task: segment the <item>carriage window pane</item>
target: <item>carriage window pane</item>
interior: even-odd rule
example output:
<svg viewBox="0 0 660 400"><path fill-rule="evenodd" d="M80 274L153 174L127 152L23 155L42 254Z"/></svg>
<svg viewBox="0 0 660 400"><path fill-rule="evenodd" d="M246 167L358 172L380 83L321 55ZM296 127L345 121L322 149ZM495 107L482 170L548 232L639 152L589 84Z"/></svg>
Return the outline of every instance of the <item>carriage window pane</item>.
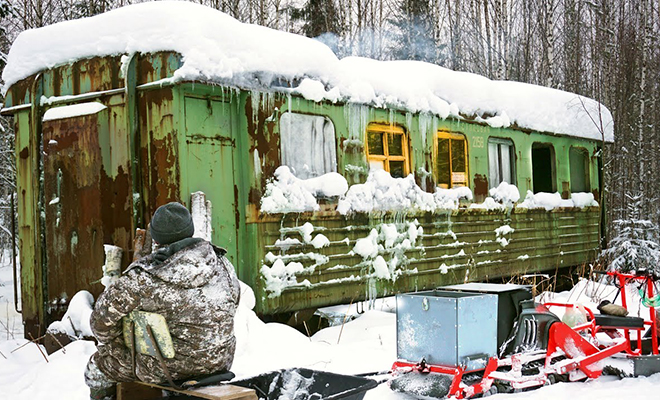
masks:
<svg viewBox="0 0 660 400"><path fill-rule="evenodd" d="M438 183L449 186L451 181L450 176L449 142L449 139L439 138L438 141L437 167L438 173Z"/></svg>
<svg viewBox="0 0 660 400"><path fill-rule="evenodd" d="M401 178L405 177L404 166L404 162L402 161L391 161L389 162L390 166L390 172L391 176L397 178Z"/></svg>
<svg viewBox="0 0 660 400"><path fill-rule="evenodd" d="M389 155L393 155L402 156L403 152L402 140L403 136L396 134L388 134L388 151Z"/></svg>
<svg viewBox="0 0 660 400"><path fill-rule="evenodd" d="M306 179L337 171L337 163L335 133L335 129L331 120L324 116L302 114L286 112L280 119L280 140L281 164L289 167L297 178Z"/></svg>
<svg viewBox="0 0 660 400"><path fill-rule="evenodd" d="M490 138L488 142L489 172L489 188L497 187L502 182L506 182L511 184L515 184L515 154L513 144L511 140L496 138Z"/></svg>
<svg viewBox="0 0 660 400"><path fill-rule="evenodd" d="M451 140L452 167L452 172L466 172L465 149L465 140Z"/></svg>
<svg viewBox="0 0 660 400"><path fill-rule="evenodd" d="M502 175L501 176L502 181L509 183L512 183L511 170L511 157L510 146L505 144L500 144L499 147L500 151L501 171Z"/></svg>
<svg viewBox="0 0 660 400"><path fill-rule="evenodd" d="M379 132L368 132L368 148L369 154L376 155L385 155L384 151L383 138L383 133Z"/></svg>
<svg viewBox="0 0 660 400"><path fill-rule="evenodd" d="M372 168L377 168L386 170L394 177L406 177L409 173L408 144L407 137L404 130L401 126L388 124L370 123L367 129L367 158L369 163Z"/></svg>
<svg viewBox="0 0 660 400"><path fill-rule="evenodd" d="M590 192L589 173L589 158L587 150L582 148L571 147L569 151L570 172L571 184L571 192L575 193L580 192Z"/></svg>

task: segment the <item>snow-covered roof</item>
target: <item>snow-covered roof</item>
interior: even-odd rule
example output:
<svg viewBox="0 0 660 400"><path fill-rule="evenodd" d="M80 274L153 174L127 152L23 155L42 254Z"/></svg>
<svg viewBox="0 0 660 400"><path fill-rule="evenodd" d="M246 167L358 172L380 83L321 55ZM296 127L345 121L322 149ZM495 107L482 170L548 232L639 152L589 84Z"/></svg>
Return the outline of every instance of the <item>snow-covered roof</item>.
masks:
<svg viewBox="0 0 660 400"><path fill-rule="evenodd" d="M64 22L21 33L12 46L2 77L4 81L3 94L14 83L42 70L84 58L140 52L175 51L183 55L183 65L174 74L173 80L241 81L241 77L259 75L261 79L280 78L301 83L291 91L312 100L344 101L402 108L414 112L431 112L441 117L472 118L495 127L516 126L520 128L601 140L600 120L604 129L605 140L613 142L613 125L611 113L596 101L559 90L509 81L494 81L475 74L454 71L427 63L412 61L379 61L358 57L349 57L339 60L327 46L313 39L256 25L242 23L221 12L195 3L163 1L131 5L89 18Z"/></svg>

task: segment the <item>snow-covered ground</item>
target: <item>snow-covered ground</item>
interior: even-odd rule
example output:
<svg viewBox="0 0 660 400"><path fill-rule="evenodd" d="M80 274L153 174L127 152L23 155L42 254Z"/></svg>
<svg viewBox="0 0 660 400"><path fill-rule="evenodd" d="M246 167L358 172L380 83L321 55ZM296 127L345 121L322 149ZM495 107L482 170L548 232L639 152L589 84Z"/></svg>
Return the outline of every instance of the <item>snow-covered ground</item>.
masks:
<svg viewBox="0 0 660 400"><path fill-rule="evenodd" d="M396 356L396 333L394 307L392 299L377 302L374 308L344 325L323 329L310 338L285 325L275 323L263 324L250 309L255 300L250 291L245 290L236 320L238 347L233 369L239 378L276 369L296 366L348 374L382 371L388 370ZM89 357L95 350L93 343L84 341L75 342L45 359L35 344L25 345L19 316L13 309L13 288L10 258L5 256L0 263L0 381L0 399L25 400L53 399L83 400L88 398L88 391L83 380L83 371ZM535 399L578 399L620 400L630 396L643 400L658 398L657 389L660 384L660 373L649 377L619 379L610 375L584 383L562 383L519 394L497 394L494 399L530 400ZM578 302L593 309L600 299L613 297L615 289L581 282L570 292L547 294L544 300ZM391 392L386 384L382 384L365 395L367 400L401 400L412 398L403 394ZM648 311L637 302L631 314L648 317ZM331 311L353 314L357 311L355 305L338 307Z"/></svg>

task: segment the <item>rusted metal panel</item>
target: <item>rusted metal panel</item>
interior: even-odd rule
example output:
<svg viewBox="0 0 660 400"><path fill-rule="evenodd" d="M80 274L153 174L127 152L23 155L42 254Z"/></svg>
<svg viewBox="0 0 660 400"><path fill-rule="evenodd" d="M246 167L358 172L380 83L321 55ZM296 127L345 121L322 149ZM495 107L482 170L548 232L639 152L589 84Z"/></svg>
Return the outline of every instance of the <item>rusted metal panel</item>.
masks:
<svg viewBox="0 0 660 400"><path fill-rule="evenodd" d="M300 284L288 285L279 296L269 289L263 277L257 284L257 295L263 302L258 305L260 313L284 312L358 300L400 292L429 289L440 285L458 283L470 280L485 280L548 270L587 262L594 258L598 246L598 207L587 209L561 209L550 212L543 210L521 210L513 212L462 209L443 213L360 215L347 218L331 213L307 213L265 218L255 226L264 246L261 264L271 268L275 260L280 259L285 263L300 262L304 269L293 277ZM356 242L367 237L373 228L378 232L379 255L388 263L394 263L390 279L379 278L374 271L374 255L364 259L354 251ZM330 246L318 249L303 238L303 224L309 221L315 228L313 235L324 234L330 241ZM383 236L383 225L397 228L398 239L388 245ZM410 246L402 245L412 224L419 234Z"/></svg>
<svg viewBox="0 0 660 400"><path fill-rule="evenodd" d="M96 114L47 121L43 123L44 157L45 237L47 260L47 320L59 319L67 307L69 299L79 290L88 290L97 296L104 288L98 282L102 274L101 267L104 263L103 244L108 243L130 250L133 229L132 222L131 184L130 177L127 136L123 119L123 105L106 109ZM127 264L131 254L124 254L123 265Z"/></svg>
<svg viewBox="0 0 660 400"><path fill-rule="evenodd" d="M21 272L21 292L22 314L26 328L25 333L27 338L29 333L35 337L39 337L44 328L42 323L43 319L43 309L42 272L39 255L41 247L38 234L39 224L37 203L38 187L34 183L38 181L38 157L33 156L39 151L38 144L32 138L30 134L30 109L14 115L16 139L17 192L18 233L19 241Z"/></svg>
<svg viewBox="0 0 660 400"><path fill-rule="evenodd" d="M180 176L178 152L178 134L173 103L173 93L171 87L162 89L142 91L138 93L138 123L140 148L139 153L140 166L139 173L142 184L141 202L144 208L144 215L147 221L159 206L172 201L183 201L180 197Z"/></svg>
<svg viewBox="0 0 660 400"><path fill-rule="evenodd" d="M49 70L44 73L44 95L48 98L52 96L63 96L78 95L93 92L100 92L123 87L123 81L120 76L121 62L121 56L110 56L106 57L96 57L82 60L78 60L70 64L59 66Z"/></svg>
<svg viewBox="0 0 660 400"><path fill-rule="evenodd" d="M35 77L29 77L17 82L11 86L5 96L4 103L4 107L8 108L23 104L31 104L30 89Z"/></svg>
<svg viewBox="0 0 660 400"><path fill-rule="evenodd" d="M141 54L138 59L138 77L137 84L140 85L171 77L176 70L181 66L182 62L179 54L172 52L156 52L158 53Z"/></svg>

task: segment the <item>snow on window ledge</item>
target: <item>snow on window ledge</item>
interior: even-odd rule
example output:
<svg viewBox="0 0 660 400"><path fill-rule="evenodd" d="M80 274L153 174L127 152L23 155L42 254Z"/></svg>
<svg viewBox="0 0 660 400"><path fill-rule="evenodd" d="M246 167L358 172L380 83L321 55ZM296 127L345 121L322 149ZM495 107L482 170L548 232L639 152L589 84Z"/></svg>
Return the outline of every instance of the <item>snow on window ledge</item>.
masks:
<svg viewBox="0 0 660 400"><path fill-rule="evenodd" d="M275 172L275 178L267 184L265 195L261 201L261 213L281 213L315 211L321 210L317 198L339 197L336 212L342 215L358 213L409 211L410 212L436 212L442 210L457 210L462 207L461 200L471 201L473 197L471 190L467 186L449 189L437 188L434 193L429 193L418 187L412 174L404 178L394 178L385 170L371 170L365 183L352 185L349 189L346 179L337 173L330 173L314 178L304 180L296 178L287 166L281 166ZM478 211L504 210L513 208L532 209L580 208L598 206L598 202L594 198L592 193L572 193L570 199L562 199L560 193L533 193L529 190L524 201L518 203L520 196L519 189L514 185L502 182L498 187L492 188L483 203L471 203L466 209Z"/></svg>
<svg viewBox="0 0 660 400"><path fill-rule="evenodd" d="M267 183L265 194L261 200L261 212L268 213L281 213L294 212L317 211L320 209L319 205L317 201L317 197L336 197L344 194L348 189L348 184L345 178L339 174L334 172L328 173L318 177L303 180L295 177L287 166L279 166L275 172L275 179Z"/></svg>

